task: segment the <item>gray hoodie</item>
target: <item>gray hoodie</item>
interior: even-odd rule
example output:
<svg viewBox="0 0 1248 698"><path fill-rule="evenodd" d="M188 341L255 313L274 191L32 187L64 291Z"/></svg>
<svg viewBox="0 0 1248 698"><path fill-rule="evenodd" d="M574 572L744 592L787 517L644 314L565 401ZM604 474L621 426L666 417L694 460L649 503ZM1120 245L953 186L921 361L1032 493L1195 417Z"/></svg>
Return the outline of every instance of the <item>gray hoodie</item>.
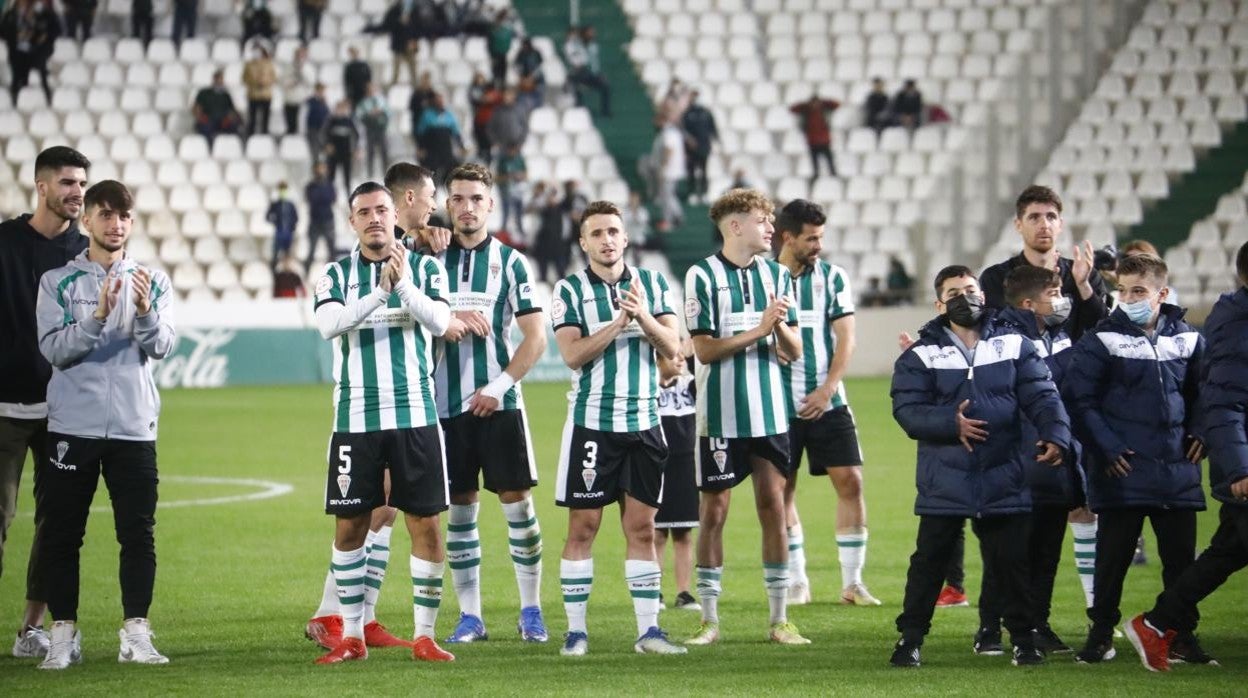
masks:
<svg viewBox="0 0 1248 698"><path fill-rule="evenodd" d="M89 259L87 250L64 266L44 273L40 281L36 312L40 351L54 368L48 387L49 431L76 436L150 442L156 439L160 400L149 364L150 359L162 359L170 353L175 341L172 313L173 292L167 274L151 269L150 310L146 316L137 316L130 283L137 264L127 255L107 269ZM103 323L94 318L102 283L118 273L123 280L116 306Z"/></svg>

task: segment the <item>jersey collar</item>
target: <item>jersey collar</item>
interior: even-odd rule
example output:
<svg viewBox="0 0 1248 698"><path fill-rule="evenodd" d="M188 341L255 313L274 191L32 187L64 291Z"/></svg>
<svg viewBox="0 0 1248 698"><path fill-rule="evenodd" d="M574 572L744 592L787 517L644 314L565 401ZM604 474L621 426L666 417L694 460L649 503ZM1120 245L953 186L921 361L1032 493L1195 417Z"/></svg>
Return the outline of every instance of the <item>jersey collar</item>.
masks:
<svg viewBox="0 0 1248 698"><path fill-rule="evenodd" d="M451 244L466 251L479 252L485 249L494 239L492 234L487 233L484 240L473 248L466 248L460 243L458 238L453 235L452 238Z"/></svg>
<svg viewBox="0 0 1248 698"><path fill-rule="evenodd" d="M750 263L744 267L740 267L726 257L721 250L715 253L715 256L726 266L731 269L752 269L757 266L758 256L754 255L751 259Z"/></svg>
<svg viewBox="0 0 1248 698"><path fill-rule="evenodd" d="M607 282L596 274L588 265L585 269L585 273L587 277L592 284L597 284L612 285ZM632 276L630 267L626 264L623 271L616 284L623 281L631 279Z"/></svg>

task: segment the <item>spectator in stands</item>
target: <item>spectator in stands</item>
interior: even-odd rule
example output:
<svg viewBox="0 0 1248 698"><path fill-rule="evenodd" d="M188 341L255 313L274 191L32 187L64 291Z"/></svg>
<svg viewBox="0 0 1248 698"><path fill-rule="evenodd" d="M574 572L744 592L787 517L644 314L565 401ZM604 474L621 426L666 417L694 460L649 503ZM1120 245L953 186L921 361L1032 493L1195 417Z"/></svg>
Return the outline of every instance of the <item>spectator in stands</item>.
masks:
<svg viewBox="0 0 1248 698"><path fill-rule="evenodd" d="M893 98L892 110L896 123L912 131L920 125L922 120L923 102L921 93L917 88L916 81L908 78L904 83L902 88Z"/></svg>
<svg viewBox="0 0 1248 698"><path fill-rule="evenodd" d="M831 148L831 129L826 115L840 107L839 101L821 99L815 91L809 100L792 105L789 110L799 117L810 155L812 167L811 183L819 176L819 158L823 157L826 161L830 176L838 177Z"/></svg>
<svg viewBox="0 0 1248 698"><path fill-rule="evenodd" d="M62 0L64 22L67 36L81 42L90 39L94 20L98 8L99 0Z"/></svg>
<svg viewBox="0 0 1248 698"><path fill-rule="evenodd" d="M544 59L541 53L535 48L531 37L524 37L515 59L515 64L519 79L520 90L518 96L522 104L527 105L527 111L531 111L543 103L545 82L543 66Z"/></svg>
<svg viewBox="0 0 1248 698"><path fill-rule="evenodd" d="M1107 269L1097 268L1106 288L1112 291L1117 288L1117 260L1146 254L1161 258L1161 256L1155 245L1146 240L1136 239L1125 243L1120 249L1117 257L1113 266ZM1178 294L1176 289L1168 285L1167 302L1173 305L1179 305ZM1107 299L1107 305L1112 308L1116 303L1116 293L1110 292Z"/></svg>
<svg viewBox="0 0 1248 698"><path fill-rule="evenodd" d="M566 180L564 184L564 197L560 205L566 217L569 231L578 231L583 213L589 202L588 197L582 192L580 182L573 180ZM566 242L570 245L573 239L569 236Z"/></svg>
<svg viewBox="0 0 1248 698"><path fill-rule="evenodd" d="M689 88L678 78L674 78L659 105L657 111L657 119L664 124L670 123L679 124L692 99L692 94Z"/></svg>
<svg viewBox="0 0 1248 698"><path fill-rule="evenodd" d="M344 65L343 83L346 94L353 110L365 96L368 84L373 81L371 66L361 58L359 49L352 45L348 50L349 61Z"/></svg>
<svg viewBox="0 0 1248 698"><path fill-rule="evenodd" d="M171 39L179 49L183 38L195 38L199 7L199 0L173 0L173 19Z"/></svg>
<svg viewBox="0 0 1248 698"><path fill-rule="evenodd" d="M883 129L894 124L890 108L890 101L885 89L883 78L875 77L872 81L872 89L865 99L864 108L864 116L866 125L876 131L878 136Z"/></svg>
<svg viewBox="0 0 1248 698"><path fill-rule="evenodd" d="M282 258L278 269L274 276L273 291L273 298L299 298L305 295L303 278L298 272L291 254L287 253Z"/></svg>
<svg viewBox="0 0 1248 698"><path fill-rule="evenodd" d="M301 106L309 99L311 90L315 82L314 70L307 60L308 52L306 46L301 46L296 49L290 64L283 72L282 81L283 109L286 135L295 135L298 131L298 119Z"/></svg>
<svg viewBox="0 0 1248 698"><path fill-rule="evenodd" d="M131 9L131 18L132 36L142 41L145 51L150 43L153 35L154 19L154 0L132 0Z"/></svg>
<svg viewBox="0 0 1248 698"><path fill-rule="evenodd" d="M689 199L693 203L706 204L708 191L707 165L713 142L719 141L719 135L713 114L698 101L699 93L696 89L690 93L690 103L682 118L682 125L685 136L685 149ZM625 227L631 233L633 228Z"/></svg>
<svg viewBox="0 0 1248 698"><path fill-rule="evenodd" d="M275 35L275 28L273 22L273 17L267 6L267 0L244 0L241 18L242 24L242 45L246 46L252 37L262 37L271 41Z"/></svg>
<svg viewBox="0 0 1248 698"><path fill-rule="evenodd" d="M858 307L884 307L889 305L888 293L881 286L881 279L877 276L872 276L867 279L867 287L862 293L861 297L858 303Z"/></svg>
<svg viewBox="0 0 1248 698"><path fill-rule="evenodd" d="M554 282L564 278L567 269L569 245L565 231L567 217L560 201L558 189L556 185L538 181L528 210L538 215L539 225L534 245L529 249L537 265L537 278L546 283L551 283L548 271L554 271Z"/></svg>
<svg viewBox="0 0 1248 698"><path fill-rule="evenodd" d="M197 93L193 107L196 131L205 137L211 147L216 136L221 133L237 134L241 124L241 118L224 83L224 72L219 69L213 72L213 82L211 86L203 88Z"/></svg>
<svg viewBox="0 0 1248 698"><path fill-rule="evenodd" d="M434 93L430 106L424 111L420 122L416 128L417 152L420 163L438 174L434 181L442 182L447 174L460 163L459 154L465 149L461 133L454 115L446 106L442 94Z"/></svg>
<svg viewBox="0 0 1248 698"><path fill-rule="evenodd" d="M503 8L498 10L490 27L487 39L487 46L491 64L493 84L501 90L506 84L507 64L507 56L510 50L516 34L515 28L508 8Z"/></svg>
<svg viewBox="0 0 1248 698"><path fill-rule="evenodd" d="M246 89L248 104L247 136L251 136L257 133L268 134L273 88L277 80L276 70L267 48L262 42L255 42L253 49L253 58L245 64L242 81Z"/></svg>
<svg viewBox="0 0 1248 698"><path fill-rule="evenodd" d="M893 302L889 304L909 304L911 300L911 295L913 284L913 279L907 271L902 261L895 256L890 256L887 280L887 291Z"/></svg>
<svg viewBox="0 0 1248 698"><path fill-rule="evenodd" d="M489 164L492 160L492 144L488 131L488 125L495 109L502 102L503 96L501 90L481 72L477 71L474 75L468 93L468 97L473 114L473 135L477 148L479 161Z"/></svg>
<svg viewBox="0 0 1248 698"><path fill-rule="evenodd" d="M529 110L526 105L519 102L515 89L508 89L503 92L502 103L495 108L487 126L487 134L490 141L503 152L512 148L521 149L527 139L529 128Z"/></svg>
<svg viewBox="0 0 1248 698"><path fill-rule="evenodd" d="M679 184L686 177L685 142L684 135L679 126L670 121L661 124L653 149L653 154L659 186L660 220L658 226L659 232L665 232L683 223L683 210L677 191Z"/></svg>
<svg viewBox="0 0 1248 698"><path fill-rule="evenodd" d="M579 89L582 86L594 89L599 93L601 115L606 118L611 118L610 100L611 96L610 85L601 71L600 56L594 27L588 25L581 29L569 28L564 47L564 54L569 67L568 81L574 92L578 106L583 104Z"/></svg>
<svg viewBox="0 0 1248 698"><path fill-rule="evenodd" d="M733 179L728 189L750 189L755 188L753 181L747 174L744 169L739 168L733 171Z"/></svg>
<svg viewBox="0 0 1248 698"><path fill-rule="evenodd" d="M418 142L416 135L416 129L420 123L426 109L431 105L435 91L432 84L431 74L427 71L421 73L419 81L412 93L409 102L410 122L412 130L413 139Z"/></svg>
<svg viewBox="0 0 1248 698"><path fill-rule="evenodd" d="M329 169L329 177L331 182L340 168L343 174L344 192L352 191L352 166L357 154L359 143L359 131L352 115L352 106L350 100L344 99L339 101L325 126L326 157Z"/></svg>
<svg viewBox="0 0 1248 698"><path fill-rule="evenodd" d="M314 176L305 186L305 201L307 205L309 221L307 229L308 243L307 254L304 263L304 276L309 274L318 242L324 241L328 259L333 260L339 256L335 248L335 222L334 206L336 195L329 165L325 162L318 162L314 168Z"/></svg>
<svg viewBox="0 0 1248 698"><path fill-rule="evenodd" d="M496 167L495 181L498 185L502 199L503 219L501 228L513 233L513 239L524 243L526 235L523 222L525 199L527 195L527 165L518 145L513 143L502 148ZM514 216L515 228L510 225Z"/></svg>
<svg viewBox="0 0 1248 698"><path fill-rule="evenodd" d="M52 93L48 80L48 63L54 50L56 38L60 36L62 29L60 19L50 4L33 0L19 0L4 15L0 23L0 34L7 44L12 75L10 86L11 102L16 105L19 92L28 84L30 70L38 71L47 104L51 103Z"/></svg>
<svg viewBox="0 0 1248 698"><path fill-rule="evenodd" d="M622 221L629 240L629 248L632 252L633 261L634 265L640 265L642 251L648 249L661 248L663 245L656 245L657 239L651 241L650 213L643 201L640 192L634 189L630 189L627 204L623 208Z"/></svg>
<svg viewBox="0 0 1248 698"><path fill-rule="evenodd" d="M324 83L316 82L313 94L305 101L305 130L310 153L316 162L324 161L325 153L324 131L330 115L330 111L326 96L326 87Z"/></svg>
<svg viewBox="0 0 1248 698"><path fill-rule="evenodd" d="M319 38L321 20L327 5L328 0L298 0L297 10L299 27L298 34L300 41L305 44L310 40Z"/></svg>
<svg viewBox="0 0 1248 698"><path fill-rule="evenodd" d="M398 83L401 66L406 64L412 83L417 79L416 57L419 49L419 30L415 8L415 3L410 0L399 0L390 6L379 23L367 26L363 31L371 33L383 33L389 35L393 67L392 71L391 86Z"/></svg>
<svg viewBox="0 0 1248 698"><path fill-rule="evenodd" d="M383 174L389 163L387 136L390 119L390 113L387 100L379 92L375 84L371 83L367 86L366 96L355 108L355 118L363 126L367 164L367 173L370 177L379 172ZM375 157L380 160L380 170L374 167Z"/></svg>
<svg viewBox="0 0 1248 698"><path fill-rule="evenodd" d="M266 215L266 219L273 227L274 231L270 267L273 273L277 273L279 259L288 255L293 242L294 235L298 221L298 214L294 203L290 200L287 182L283 181L278 183L276 199L271 202Z"/></svg>

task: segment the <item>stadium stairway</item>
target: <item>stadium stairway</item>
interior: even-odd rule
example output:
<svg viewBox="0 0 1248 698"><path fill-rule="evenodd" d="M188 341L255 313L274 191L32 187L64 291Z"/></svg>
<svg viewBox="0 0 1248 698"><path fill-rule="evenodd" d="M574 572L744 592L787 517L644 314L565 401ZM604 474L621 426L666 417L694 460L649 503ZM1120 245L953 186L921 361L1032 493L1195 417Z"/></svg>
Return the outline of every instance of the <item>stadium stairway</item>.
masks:
<svg viewBox="0 0 1248 698"><path fill-rule="evenodd" d="M617 0L581 0L579 23L593 25L597 31L603 71L612 85L613 118L604 120L597 112L597 96L591 92L586 95L586 103L590 108L608 151L615 161L619 172L632 188L645 190L637 169L637 158L650 152L656 132L654 127L655 109L650 97L627 53L627 48L633 37L632 28ZM664 238L665 252L676 280L682 280L687 267L714 250L713 234L706 206L685 206L684 225L673 228ZM513 5L532 34L548 36L561 49L570 18L567 3L554 3L547 0L513 0Z"/></svg>
<svg viewBox="0 0 1248 698"><path fill-rule="evenodd" d="M1239 188L1243 180L1248 156L1248 121L1242 121L1226 134L1221 145L1211 149L1197 161L1196 169L1185 176L1172 187L1169 197L1162 200L1151 210L1146 213L1143 221L1131 229L1129 239L1144 239L1152 241L1162 252L1185 241L1194 223L1215 211L1220 197Z"/></svg>

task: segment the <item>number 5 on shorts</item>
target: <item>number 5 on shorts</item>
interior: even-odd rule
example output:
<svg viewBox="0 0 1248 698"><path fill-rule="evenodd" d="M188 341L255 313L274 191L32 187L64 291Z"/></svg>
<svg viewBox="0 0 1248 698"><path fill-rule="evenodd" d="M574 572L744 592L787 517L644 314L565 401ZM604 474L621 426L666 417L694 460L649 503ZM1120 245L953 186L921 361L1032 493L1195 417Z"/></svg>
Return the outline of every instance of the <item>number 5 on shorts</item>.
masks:
<svg viewBox="0 0 1248 698"><path fill-rule="evenodd" d="M342 474L350 474L352 461L350 453L351 449L351 445L340 445L338 455L341 464L338 467L338 472Z"/></svg>

